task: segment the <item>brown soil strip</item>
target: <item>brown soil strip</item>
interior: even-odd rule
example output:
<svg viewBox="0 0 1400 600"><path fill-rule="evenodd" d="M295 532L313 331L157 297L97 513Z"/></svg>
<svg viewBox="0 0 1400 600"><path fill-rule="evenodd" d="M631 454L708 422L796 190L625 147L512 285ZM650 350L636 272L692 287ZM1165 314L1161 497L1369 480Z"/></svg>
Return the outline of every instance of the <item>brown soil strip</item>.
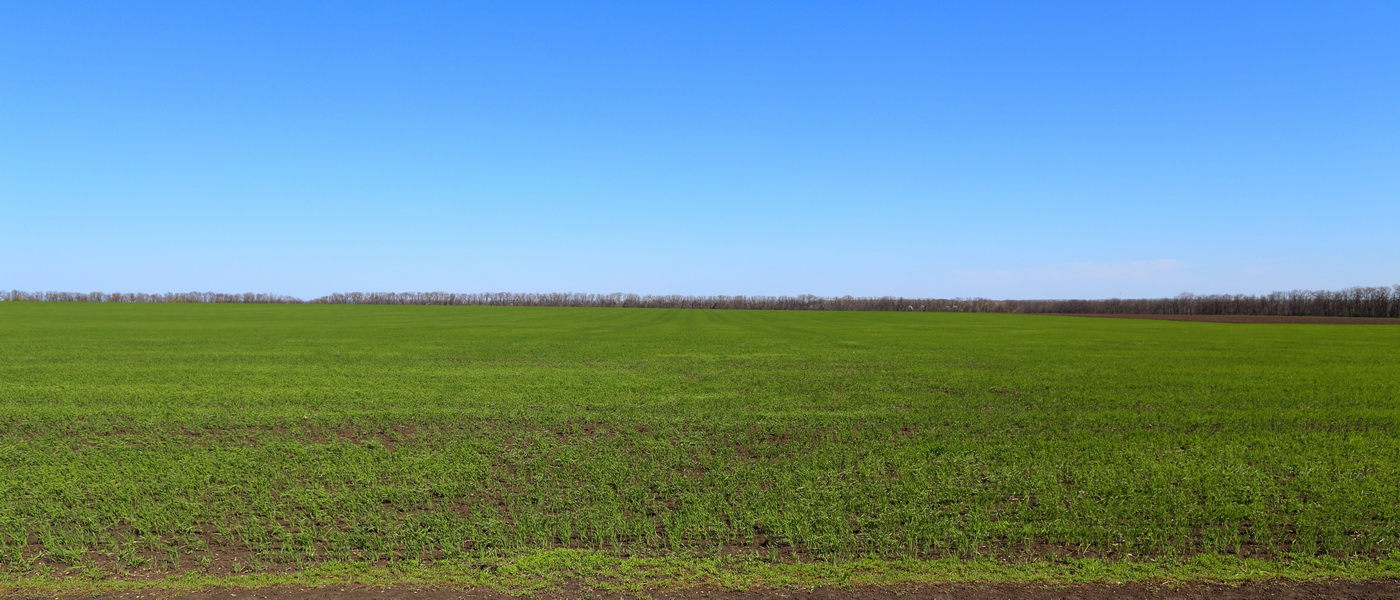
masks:
<svg viewBox="0 0 1400 600"><path fill-rule="evenodd" d="M1193 315L1171 314L1089 314L1067 313L1035 313L1047 316L1059 316L1107 318L1153 319L1160 320L1231 323L1336 324L1371 325L1400 325L1400 318L1342 317L1277 316L1261 315Z"/></svg>
<svg viewBox="0 0 1400 600"><path fill-rule="evenodd" d="M1300 600L1308 599L1393 600L1400 598L1400 579L1366 581L1252 582L1236 586L1211 583L1150 583L1088 584L1054 587L1020 584L990 584L956 583L909 586L839 588L819 588L808 590L746 590L696 589L680 591L652 591L640 594L574 588L525 596L545 600L572 598L622 599L653 598L668 600L923 600L1123 600L1245 600L1249 599ZM150 590L103 594L58 596L59 600L150 600L160 598L175 600L251 600L255 599L358 600L506 600L518 597L495 591L424 587L385 588L361 586L338 586L315 588L283 586L258 589L211 589L194 592L170 592ZM17 599L54 598L46 595L6 595L0 592L0 597Z"/></svg>

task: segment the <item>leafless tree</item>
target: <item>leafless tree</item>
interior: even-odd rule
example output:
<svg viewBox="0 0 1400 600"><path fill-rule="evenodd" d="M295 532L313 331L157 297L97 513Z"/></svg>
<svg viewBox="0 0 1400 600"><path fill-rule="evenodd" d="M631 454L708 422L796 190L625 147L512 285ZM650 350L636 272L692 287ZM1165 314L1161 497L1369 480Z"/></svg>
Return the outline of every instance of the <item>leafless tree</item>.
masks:
<svg viewBox="0 0 1400 600"><path fill-rule="evenodd" d="M312 303L317 304L540 306L776 310L962 312L995 313L1265 315L1294 316L1340 316L1400 318L1400 283L1387 287L1354 287L1336 291L1314 290L1278 291L1259 296L1222 294L1204 295L1185 293L1169 298L1145 299L1094 299L993 300L984 298L822 297L811 295L787 296L707 296L565 293L344 292L330 294L307 301L291 296L261 293L232 294L211 292L151 293L28 291L0 292L0 301L155 303L223 303L268 304Z"/></svg>

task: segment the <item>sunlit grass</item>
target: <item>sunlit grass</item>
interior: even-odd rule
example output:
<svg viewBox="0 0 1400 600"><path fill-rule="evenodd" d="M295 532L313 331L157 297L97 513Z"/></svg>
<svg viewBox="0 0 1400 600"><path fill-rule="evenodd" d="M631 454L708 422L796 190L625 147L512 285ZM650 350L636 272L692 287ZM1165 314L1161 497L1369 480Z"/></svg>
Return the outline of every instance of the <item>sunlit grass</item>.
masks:
<svg viewBox="0 0 1400 600"><path fill-rule="evenodd" d="M275 572L332 563L419 565L484 564L562 547L617 557L740 556L782 561L882 559L1171 561L1213 555L1283 562L1307 555L1372 561L1400 550L1400 327L1239 325L1004 315L386 306L107 305L0 303L0 566L18 574L73 567L104 572L202 570L213 573Z"/></svg>

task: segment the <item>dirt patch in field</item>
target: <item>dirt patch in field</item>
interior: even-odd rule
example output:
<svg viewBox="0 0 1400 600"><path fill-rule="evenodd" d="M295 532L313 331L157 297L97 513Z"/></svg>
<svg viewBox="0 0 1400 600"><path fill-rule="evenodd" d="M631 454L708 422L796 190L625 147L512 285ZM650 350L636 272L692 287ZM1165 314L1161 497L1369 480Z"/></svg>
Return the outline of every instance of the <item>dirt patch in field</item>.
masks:
<svg viewBox="0 0 1400 600"><path fill-rule="evenodd" d="M1248 599L1299 600L1309 599L1392 600L1400 597L1400 580L1376 580L1372 581L1255 582L1238 585L1207 583L1153 583L1085 584L1056 587L1022 584L951 583L914 586L819 588L804 590L733 590L704 588L676 591L655 590L643 593L623 593L612 591L572 588L522 596L547 600L582 598L615 599L650 598L669 600L836 600L1106 600L1114 599L1189 600L1244 600ZM209 589L191 592L148 590L101 594L53 595L0 592L0 597L28 600L42 598L65 600L151 600L161 598L176 600L302 599L311 600L504 600L521 597L497 591L436 587L408 587L336 586L314 588L280 586L257 589Z"/></svg>
<svg viewBox="0 0 1400 600"><path fill-rule="evenodd" d="M1286 316L1252 315L1193 315L1171 314L1088 314L1066 313L1037 313L1046 316L1059 316L1105 318L1151 319L1160 320L1229 323L1335 324L1370 325L1400 325L1400 319L1394 318Z"/></svg>

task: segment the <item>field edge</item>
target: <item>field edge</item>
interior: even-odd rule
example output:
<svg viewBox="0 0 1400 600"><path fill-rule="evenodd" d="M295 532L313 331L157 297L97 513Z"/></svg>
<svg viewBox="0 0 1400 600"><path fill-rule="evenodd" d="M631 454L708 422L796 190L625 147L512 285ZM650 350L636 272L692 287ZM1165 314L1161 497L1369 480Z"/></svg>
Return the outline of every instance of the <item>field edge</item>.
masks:
<svg viewBox="0 0 1400 600"><path fill-rule="evenodd" d="M0 571L0 596L98 594L151 590L182 592L210 589L253 589L286 586L309 588L332 586L407 587L474 589L516 594L584 589L611 592L663 592L705 588L729 590L901 587L951 583L1061 585L1144 583L1169 587L1191 583L1243 584L1273 581L1371 581L1400 579L1400 553L1377 559L1294 556L1280 562L1206 554L1176 560L1114 561L1095 559L1014 562L985 559L886 560L877 559L819 562L774 562L751 558L622 557L599 551L562 549L536 552L488 564L374 566L361 563L331 563L296 572L218 575L189 571L181 573L112 575L76 569L38 574Z"/></svg>

